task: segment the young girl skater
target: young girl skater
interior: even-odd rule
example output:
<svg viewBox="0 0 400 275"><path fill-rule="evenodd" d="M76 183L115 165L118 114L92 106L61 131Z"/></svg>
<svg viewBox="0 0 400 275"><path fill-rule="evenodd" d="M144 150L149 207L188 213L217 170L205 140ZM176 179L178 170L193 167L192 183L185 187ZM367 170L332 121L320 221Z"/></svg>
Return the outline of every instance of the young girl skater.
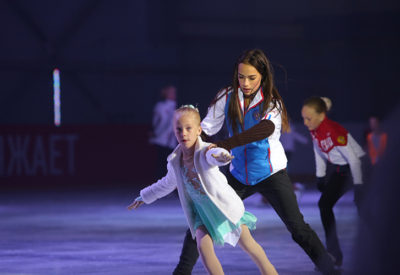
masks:
<svg viewBox="0 0 400 275"><path fill-rule="evenodd" d="M374 167L383 157L385 153L387 144L387 133L383 131L380 127L380 123L379 118L375 116L371 116L369 119L370 130L372 130L368 134L366 138L367 144L367 149L371 167Z"/></svg>
<svg viewBox="0 0 400 275"><path fill-rule="evenodd" d="M228 182L240 197L244 199L256 193L260 193L272 206L284 223L295 241L299 244L319 269L325 274L339 274L340 271L335 270L333 262L314 230L305 222L298 205L291 181L285 169L287 161L283 147L279 140L281 129L286 130L288 126L288 120L286 111L283 101L274 84L272 69L268 59L262 51L258 49L244 51L235 65L232 84L218 93L201 124L203 131L210 136L215 135L225 123L229 131L229 138L218 142L211 146L218 146L231 151L234 157L230 166L230 171L227 175ZM189 275L198 258L196 245L190 236L190 231L187 231L178 265L177 265L173 275Z"/></svg>
<svg viewBox="0 0 400 275"><path fill-rule="evenodd" d="M360 212L362 180L361 163L360 159L365 153L347 130L337 123L327 118L327 112L332 104L328 98L312 97L305 100L301 113L305 125L309 130L313 140L316 165L317 187L322 193L318 203L322 222L325 232L327 249L335 258L335 265L342 266L343 255L340 247L336 229L335 217L333 211L333 207L342 195L352 187L347 184L347 180L352 174L355 190L355 202ZM334 170L327 176L327 162L334 165Z"/></svg>
<svg viewBox="0 0 400 275"><path fill-rule="evenodd" d="M209 274L223 274L223 269L214 251L213 243L222 245L228 243L234 246L238 243L243 250L249 255L256 264L262 274L273 275L278 274L268 259L263 249L252 237L248 229L255 229L256 217L250 213L245 211L243 203L232 188L228 185L225 177L219 170L218 166L229 164L232 158L226 150L220 148L208 149L209 143L203 142L200 136L202 130L200 124L200 116L198 110L191 106L184 106L176 110L174 117L174 132L179 144L168 158L167 175L155 183L142 190L139 196L127 209L135 209L144 203L149 204L173 191L177 187L181 204L188 222L192 239L196 238L198 251L205 267Z"/></svg>

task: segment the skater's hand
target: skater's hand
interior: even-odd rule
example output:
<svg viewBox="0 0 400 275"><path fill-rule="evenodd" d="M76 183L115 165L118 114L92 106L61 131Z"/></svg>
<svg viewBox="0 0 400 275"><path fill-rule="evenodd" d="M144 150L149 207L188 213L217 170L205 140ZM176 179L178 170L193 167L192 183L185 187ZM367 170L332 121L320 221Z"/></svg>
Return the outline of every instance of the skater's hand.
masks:
<svg viewBox="0 0 400 275"><path fill-rule="evenodd" d="M215 144L212 144L207 148L205 156L207 161L209 165L214 166L223 166L229 164L234 157L226 149L215 146Z"/></svg>
<svg viewBox="0 0 400 275"><path fill-rule="evenodd" d="M225 163L231 161L234 157L235 156L225 153L224 154L223 152L218 155L214 154L211 154L212 158L213 157L219 162Z"/></svg>
<svg viewBox="0 0 400 275"><path fill-rule="evenodd" d="M140 196L137 198L136 198L134 202L129 205L128 205L127 209L128 207L128 210L136 209L142 205L143 203L144 205L144 202Z"/></svg>

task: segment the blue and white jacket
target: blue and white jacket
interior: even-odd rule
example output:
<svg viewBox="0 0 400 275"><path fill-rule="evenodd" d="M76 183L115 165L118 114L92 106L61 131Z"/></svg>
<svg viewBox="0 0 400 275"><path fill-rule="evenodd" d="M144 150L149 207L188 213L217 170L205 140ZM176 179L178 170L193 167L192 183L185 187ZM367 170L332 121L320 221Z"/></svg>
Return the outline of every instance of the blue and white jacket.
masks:
<svg viewBox="0 0 400 275"><path fill-rule="evenodd" d="M243 93L239 87L238 99L244 119L243 127L238 127L239 133L252 127L262 120L266 119L270 120L274 123L275 127L274 133L267 138L241 146L232 149L232 154L235 158L231 161L230 170L232 175L242 183L248 185L254 185L283 169L287 167L287 159L282 145L279 140L281 132L281 112L276 108L269 108L265 114L261 117L259 108L262 108L262 104L264 96L261 89L257 93L248 107L247 111L244 110L244 98ZM225 121L228 128L230 137L233 133L227 113L229 102L234 94L231 89L225 97L220 98L215 104L208 109L208 113L201 123L202 129L206 134L211 136L217 133L222 127Z"/></svg>

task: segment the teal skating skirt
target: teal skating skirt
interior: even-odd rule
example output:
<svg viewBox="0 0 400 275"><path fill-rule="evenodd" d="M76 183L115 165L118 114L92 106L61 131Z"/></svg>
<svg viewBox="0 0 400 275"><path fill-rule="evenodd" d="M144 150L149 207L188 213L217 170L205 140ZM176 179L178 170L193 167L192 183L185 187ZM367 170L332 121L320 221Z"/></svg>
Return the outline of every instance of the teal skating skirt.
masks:
<svg viewBox="0 0 400 275"><path fill-rule="evenodd" d="M194 230L196 230L199 226L204 225L213 240L214 244L223 246L225 242L235 247L240 237L241 233L241 225L246 225L251 230L255 230L257 218L251 213L246 210L237 224L234 224L228 220L225 216L215 205L209 198L202 189L201 184L195 186L198 188L194 187L192 183L187 180L185 172L184 175L184 181L187 193L193 202L192 209L195 219Z"/></svg>

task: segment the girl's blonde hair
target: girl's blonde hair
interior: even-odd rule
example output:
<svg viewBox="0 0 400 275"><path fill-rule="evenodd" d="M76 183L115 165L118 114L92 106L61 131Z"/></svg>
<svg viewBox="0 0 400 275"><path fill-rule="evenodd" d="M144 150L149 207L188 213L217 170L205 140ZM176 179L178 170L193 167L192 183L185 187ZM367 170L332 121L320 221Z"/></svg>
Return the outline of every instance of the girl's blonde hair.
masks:
<svg viewBox="0 0 400 275"><path fill-rule="evenodd" d="M183 114L190 113L194 115L199 124L200 124L201 119L200 114L198 108L194 106L189 104L190 105L183 105L179 107L179 108L175 110L175 112L174 119L177 114Z"/></svg>

